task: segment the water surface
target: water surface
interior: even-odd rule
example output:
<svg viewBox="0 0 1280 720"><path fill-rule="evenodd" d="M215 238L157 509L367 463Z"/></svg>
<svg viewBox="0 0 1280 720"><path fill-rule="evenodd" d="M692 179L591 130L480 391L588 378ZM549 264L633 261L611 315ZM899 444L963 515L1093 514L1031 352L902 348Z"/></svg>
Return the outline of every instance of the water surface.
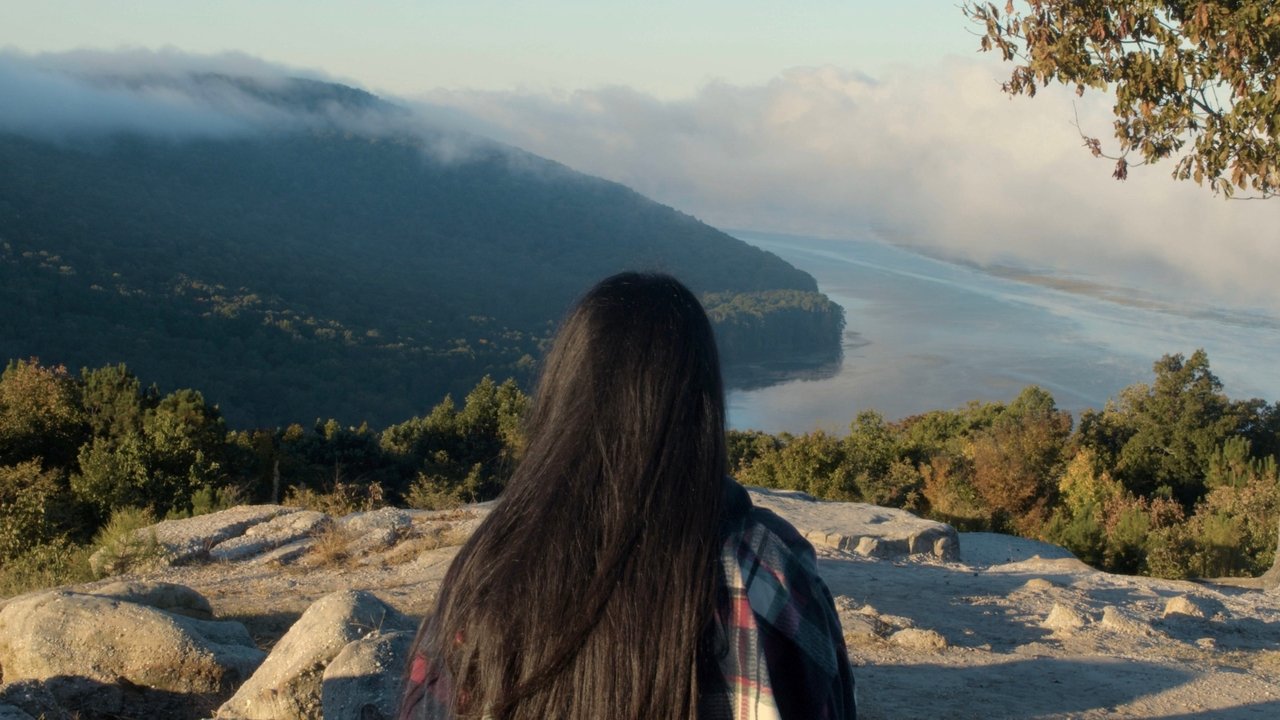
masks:
<svg viewBox="0 0 1280 720"><path fill-rule="evenodd" d="M892 420L933 409L961 407L970 400L1010 400L1026 385L1036 384L1050 391L1060 407L1076 415L1086 407L1099 408L1125 386L1152 380L1151 364L1167 352L1189 354L1201 346L1208 352L1212 369L1232 398L1280 399L1280 375L1273 362L1280 353L1280 319L1263 312L1186 304L1136 289L1103 286L1084 278L1070 278L1007 268L986 269L936 258L873 240L828 240L735 231L731 234L777 255L814 276L823 292L845 308L847 322L841 368L830 377L792 380L770 386L729 392L729 420L731 427L798 432L819 428L842 433L858 411L873 408Z"/></svg>

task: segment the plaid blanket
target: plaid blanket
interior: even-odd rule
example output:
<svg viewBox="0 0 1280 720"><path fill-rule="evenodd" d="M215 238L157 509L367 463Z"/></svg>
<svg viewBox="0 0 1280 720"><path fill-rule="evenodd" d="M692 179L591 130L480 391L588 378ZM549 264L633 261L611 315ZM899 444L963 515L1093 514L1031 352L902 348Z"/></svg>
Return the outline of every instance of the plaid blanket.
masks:
<svg viewBox="0 0 1280 720"><path fill-rule="evenodd" d="M774 719L843 720L855 718L854 683L833 598L817 573L815 553L811 545L791 525L767 509L752 506L747 492L734 481L728 485L729 527L721 552L722 583L716 616L718 641L714 653L719 676L701 683L699 715L702 720L769 720Z"/></svg>

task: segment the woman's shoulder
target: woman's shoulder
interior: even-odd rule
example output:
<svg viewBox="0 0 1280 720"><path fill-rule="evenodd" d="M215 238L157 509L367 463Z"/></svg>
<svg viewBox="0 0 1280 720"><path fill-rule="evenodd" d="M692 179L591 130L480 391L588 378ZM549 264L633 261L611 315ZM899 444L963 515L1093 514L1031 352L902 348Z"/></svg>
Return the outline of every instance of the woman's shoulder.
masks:
<svg viewBox="0 0 1280 720"><path fill-rule="evenodd" d="M746 560L767 565L779 573L788 574L799 572L811 575L817 572L815 552L813 547L792 524L769 509L755 505L746 489L730 478L732 484L730 506L734 511L735 520L726 539L726 551L732 545L740 563Z"/></svg>

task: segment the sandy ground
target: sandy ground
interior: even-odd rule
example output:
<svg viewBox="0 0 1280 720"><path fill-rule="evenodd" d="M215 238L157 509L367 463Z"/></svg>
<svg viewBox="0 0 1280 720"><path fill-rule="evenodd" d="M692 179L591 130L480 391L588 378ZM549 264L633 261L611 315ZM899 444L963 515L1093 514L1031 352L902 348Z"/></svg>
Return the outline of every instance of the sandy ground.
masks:
<svg viewBox="0 0 1280 720"><path fill-rule="evenodd" d="M962 563L941 563L922 559L878 560L820 547L821 572L838 600L857 681L862 718L1280 718L1280 596L1257 591L1112 575L1091 570L1059 548L999 535L973 533L960 535ZM1206 617L1164 613L1170 598L1187 597ZM1058 618L1073 616L1065 611L1049 620L1055 605L1070 610L1082 626L1070 628ZM932 631L895 635L904 628Z"/></svg>

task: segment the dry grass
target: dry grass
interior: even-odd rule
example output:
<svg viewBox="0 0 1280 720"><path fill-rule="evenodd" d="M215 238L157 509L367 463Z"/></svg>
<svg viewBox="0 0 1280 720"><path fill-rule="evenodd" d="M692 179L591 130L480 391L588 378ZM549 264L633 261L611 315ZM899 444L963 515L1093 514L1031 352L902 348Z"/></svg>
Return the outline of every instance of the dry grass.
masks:
<svg viewBox="0 0 1280 720"><path fill-rule="evenodd" d="M350 546L356 536L340 524L335 522L329 522L314 535L314 542L303 562L310 567L319 567L338 566L346 563L350 558Z"/></svg>

